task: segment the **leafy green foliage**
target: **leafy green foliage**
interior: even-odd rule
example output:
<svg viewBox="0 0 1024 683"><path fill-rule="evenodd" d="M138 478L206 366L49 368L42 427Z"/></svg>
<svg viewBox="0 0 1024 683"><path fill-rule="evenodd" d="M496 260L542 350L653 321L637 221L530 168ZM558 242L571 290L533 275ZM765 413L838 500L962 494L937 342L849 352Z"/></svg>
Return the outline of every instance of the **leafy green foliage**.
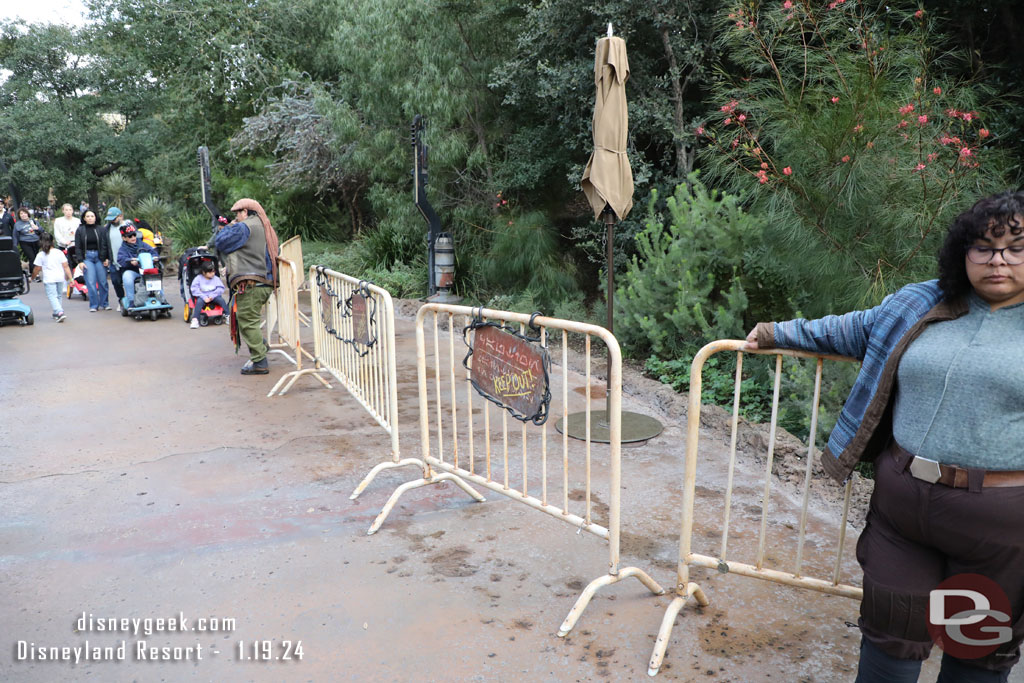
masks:
<svg viewBox="0 0 1024 683"><path fill-rule="evenodd" d="M743 280L747 251L759 245L759 230L755 221L742 209L740 197L708 190L694 173L659 208L656 191L647 206L646 228L637 236L637 252L619 281L616 299L619 321L618 334L634 352L652 351L660 357L673 357L692 353L708 341L718 338L743 338L747 301Z"/></svg>
<svg viewBox="0 0 1024 683"><path fill-rule="evenodd" d="M110 205L119 207L125 215L129 212L129 206L135 197L136 189L134 182L126 175L120 172L114 172L104 177L100 184L100 197Z"/></svg>
<svg viewBox="0 0 1024 683"><path fill-rule="evenodd" d="M169 238L171 252L176 257L181 255L186 249L196 246L205 245L210 239L212 235L212 229L209 214L198 211L186 211L176 215L169 221L164 230L165 237Z"/></svg>
<svg viewBox="0 0 1024 683"><path fill-rule="evenodd" d="M492 288L499 291L529 292L539 310L551 311L556 303L564 300L577 290L572 273L572 263L566 264L557 234L547 225L545 215L540 212L531 212L514 218L496 229L496 233L485 267L485 271Z"/></svg>
<svg viewBox="0 0 1024 683"><path fill-rule="evenodd" d="M780 386L778 425L805 442L810 435L815 367L815 361L804 359L785 359ZM744 360L739 414L755 424L770 421L774 386L775 357L746 354ZM858 366L847 363L828 362L823 364L823 375L815 442L819 449L824 446L856 377ZM731 412L734 401L736 363L734 354L719 353L708 358L701 371L701 402L720 406ZM645 370L651 376L681 392L690 390L691 357L665 360L652 356L645 362Z"/></svg>
<svg viewBox="0 0 1024 683"><path fill-rule="evenodd" d="M735 360L731 357L727 359L722 355L716 355L706 360L701 373L702 386L701 401L731 409L733 405L735 385ZM771 408L772 386L763 376L751 375L748 368L741 382L741 396L745 399L741 402L740 414L753 422L763 422L770 418ZM691 358L684 358L665 360L652 356L645 362L645 369L651 376L681 392L688 392L690 387L691 371Z"/></svg>
<svg viewBox="0 0 1024 683"><path fill-rule="evenodd" d="M152 226L154 230L159 230L167 225L173 213L173 205L169 202L155 195L150 195L139 201L134 210L135 215L145 220Z"/></svg>
<svg viewBox="0 0 1024 683"><path fill-rule="evenodd" d="M330 269L369 281L388 290L394 297L417 297L425 294L427 277L426 267L422 264L407 265L397 264L390 268L367 265L358 242L347 243L303 241L304 260L307 266L322 265Z"/></svg>

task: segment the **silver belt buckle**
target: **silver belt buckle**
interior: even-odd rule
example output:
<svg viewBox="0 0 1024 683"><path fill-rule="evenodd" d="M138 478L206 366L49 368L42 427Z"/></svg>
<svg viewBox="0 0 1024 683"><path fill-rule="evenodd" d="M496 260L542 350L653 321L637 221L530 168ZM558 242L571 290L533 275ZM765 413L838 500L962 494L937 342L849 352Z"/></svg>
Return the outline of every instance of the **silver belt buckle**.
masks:
<svg viewBox="0 0 1024 683"><path fill-rule="evenodd" d="M939 462L918 456L914 456L909 467L911 474L916 478L931 483L935 483L941 478L941 471Z"/></svg>

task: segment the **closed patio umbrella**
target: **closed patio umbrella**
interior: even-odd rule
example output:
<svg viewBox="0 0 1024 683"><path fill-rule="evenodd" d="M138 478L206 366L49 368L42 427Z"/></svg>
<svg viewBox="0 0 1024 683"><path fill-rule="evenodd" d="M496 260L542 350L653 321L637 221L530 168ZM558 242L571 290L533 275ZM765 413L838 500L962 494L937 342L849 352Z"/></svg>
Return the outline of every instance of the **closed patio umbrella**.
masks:
<svg viewBox="0 0 1024 683"><path fill-rule="evenodd" d="M633 205L633 178L626 150L628 134L628 112L625 85L630 75L625 41L621 38L610 36L598 40L595 61L595 76L596 94L592 130L594 148L583 175L581 185L599 221L604 213L606 222L612 223L627 216ZM605 210L610 208L611 216Z"/></svg>
<svg viewBox="0 0 1024 683"><path fill-rule="evenodd" d="M607 280L607 330L613 331L614 267L613 250L614 223L626 217L632 208L634 187L632 173L626 150L628 137L628 110L625 86L630 74L626 47L624 39L612 35L612 27L609 23L607 36L597 40L594 73L596 93L592 125L593 151L582 176L581 185L597 220L604 220L606 226ZM662 426L657 420L643 415L623 411L621 441L626 442L644 441L661 433ZM575 438L586 438L585 414L569 415L566 424L556 423L556 429L564 429ZM608 442L608 414L595 412L597 429L591 434L592 440Z"/></svg>

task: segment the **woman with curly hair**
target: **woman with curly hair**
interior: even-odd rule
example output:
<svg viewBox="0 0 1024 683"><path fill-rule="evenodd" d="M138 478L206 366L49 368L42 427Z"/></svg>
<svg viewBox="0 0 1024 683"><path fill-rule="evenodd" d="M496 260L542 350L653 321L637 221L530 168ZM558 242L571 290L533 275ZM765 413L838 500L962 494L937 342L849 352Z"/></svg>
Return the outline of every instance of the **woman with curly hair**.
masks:
<svg viewBox="0 0 1024 683"><path fill-rule="evenodd" d="M858 683L915 681L935 642L944 650L938 682L1006 681L1024 639L1024 335L1024 192L1005 192L981 200L954 220L938 257L938 279L905 286L871 309L817 319L758 324L746 339L748 348L787 348L859 358L863 364L822 456L823 469L838 481L845 481L859 461L874 461L875 483L866 524L856 549L864 573Z"/></svg>

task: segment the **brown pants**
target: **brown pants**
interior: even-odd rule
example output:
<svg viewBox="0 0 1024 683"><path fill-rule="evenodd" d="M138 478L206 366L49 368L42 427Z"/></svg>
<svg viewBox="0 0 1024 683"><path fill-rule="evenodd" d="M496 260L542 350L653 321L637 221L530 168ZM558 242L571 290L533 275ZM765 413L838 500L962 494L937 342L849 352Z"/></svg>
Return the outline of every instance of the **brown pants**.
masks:
<svg viewBox="0 0 1024 683"><path fill-rule="evenodd" d="M1024 635L1024 487L962 489L918 480L906 469L910 459L894 443L876 460L876 479L866 526L857 544L857 558L864 571L864 592L859 623L864 636L892 657L902 659L925 660L934 644L927 631L929 592L950 575L975 572L994 580L1010 598L1013 640L986 656L969 662L983 669L1008 670L1019 659L1019 647Z"/></svg>

